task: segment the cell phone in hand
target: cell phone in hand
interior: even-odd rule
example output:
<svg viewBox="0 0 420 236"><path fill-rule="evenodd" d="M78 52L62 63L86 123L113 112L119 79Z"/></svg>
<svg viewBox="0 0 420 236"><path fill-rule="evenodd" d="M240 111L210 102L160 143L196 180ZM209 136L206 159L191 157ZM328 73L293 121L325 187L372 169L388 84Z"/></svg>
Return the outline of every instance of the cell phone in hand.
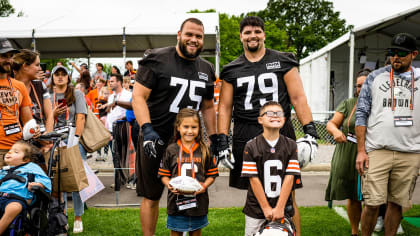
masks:
<svg viewBox="0 0 420 236"><path fill-rule="evenodd" d="M40 63L40 66L43 72L47 72L46 71L47 64L45 63Z"/></svg>
<svg viewBox="0 0 420 236"><path fill-rule="evenodd" d="M62 99L58 99L59 106L62 107L66 106L67 104L66 99L64 98Z"/></svg>

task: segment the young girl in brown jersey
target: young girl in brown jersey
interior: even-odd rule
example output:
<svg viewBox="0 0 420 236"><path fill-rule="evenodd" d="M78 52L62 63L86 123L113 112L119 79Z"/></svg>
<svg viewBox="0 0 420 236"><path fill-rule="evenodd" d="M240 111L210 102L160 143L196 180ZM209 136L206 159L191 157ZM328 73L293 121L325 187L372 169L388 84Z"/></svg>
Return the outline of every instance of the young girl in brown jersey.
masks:
<svg viewBox="0 0 420 236"><path fill-rule="evenodd" d="M218 175L218 171L215 159L210 157L209 151L204 141L200 118L196 110L185 108L180 111L177 116L174 128L174 143L170 144L167 149L158 172L164 185L168 187L167 220L167 228L171 230L171 235L181 236L185 232L189 232L189 236L196 236L201 235L201 229L208 225L208 221L207 217L209 200L208 196L207 189L214 181ZM189 176L195 178L201 184L202 188L191 195L185 195L181 192L173 188L169 183L171 178L178 176Z"/></svg>

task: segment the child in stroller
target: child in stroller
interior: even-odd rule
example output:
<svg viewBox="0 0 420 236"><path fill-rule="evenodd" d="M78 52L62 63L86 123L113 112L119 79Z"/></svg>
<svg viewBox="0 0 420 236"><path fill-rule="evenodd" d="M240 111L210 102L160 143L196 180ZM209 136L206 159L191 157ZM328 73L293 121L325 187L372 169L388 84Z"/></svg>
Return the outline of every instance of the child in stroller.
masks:
<svg viewBox="0 0 420 236"><path fill-rule="evenodd" d="M10 224L20 213L25 211L32 201L34 196L30 190L35 186L40 186L47 192L51 192L51 180L37 164L31 162L32 153L32 149L30 145L23 141L16 142L5 156L4 160L7 165L0 172L0 236L7 229Z"/></svg>

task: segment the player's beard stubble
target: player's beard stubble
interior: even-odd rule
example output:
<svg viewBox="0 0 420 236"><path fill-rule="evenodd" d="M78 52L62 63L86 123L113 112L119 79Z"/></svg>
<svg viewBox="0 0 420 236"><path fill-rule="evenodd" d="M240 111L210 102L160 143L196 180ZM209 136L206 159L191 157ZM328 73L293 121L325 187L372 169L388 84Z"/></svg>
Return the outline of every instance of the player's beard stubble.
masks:
<svg viewBox="0 0 420 236"><path fill-rule="evenodd" d="M197 44L197 48L195 52L188 52L187 47L188 42L184 40L183 39L181 36L180 39L178 42L178 47L183 55L188 58L193 59L197 57L198 57L202 50L203 46L196 43ZM191 44L194 42L189 42Z"/></svg>

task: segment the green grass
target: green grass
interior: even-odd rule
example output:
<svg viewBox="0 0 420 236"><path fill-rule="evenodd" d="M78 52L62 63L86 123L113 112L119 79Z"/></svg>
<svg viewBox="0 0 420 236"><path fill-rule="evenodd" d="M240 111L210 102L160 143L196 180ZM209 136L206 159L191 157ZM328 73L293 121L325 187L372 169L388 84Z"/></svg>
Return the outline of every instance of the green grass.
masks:
<svg viewBox="0 0 420 236"><path fill-rule="evenodd" d="M129 209L103 209L89 208L85 213L83 217L84 233L76 234L81 236L90 235L141 235L141 230L139 220L139 210L131 208ZM342 218L336 214L333 210L326 207L300 207L301 220L302 226L302 236L312 236L351 235L350 225ZM244 216L242 212L242 208L210 208L208 217L210 225L203 229L202 235L217 236L244 235ZM169 231L166 227L166 209L161 208L159 212L159 218L157 227L156 236L165 235L169 235ZM420 229L410 225L404 220L402 224L407 235L420 235ZM420 205L416 205L409 211L404 214L404 216L420 216ZM73 211L69 210L69 218L70 232L72 232L73 220Z"/></svg>

